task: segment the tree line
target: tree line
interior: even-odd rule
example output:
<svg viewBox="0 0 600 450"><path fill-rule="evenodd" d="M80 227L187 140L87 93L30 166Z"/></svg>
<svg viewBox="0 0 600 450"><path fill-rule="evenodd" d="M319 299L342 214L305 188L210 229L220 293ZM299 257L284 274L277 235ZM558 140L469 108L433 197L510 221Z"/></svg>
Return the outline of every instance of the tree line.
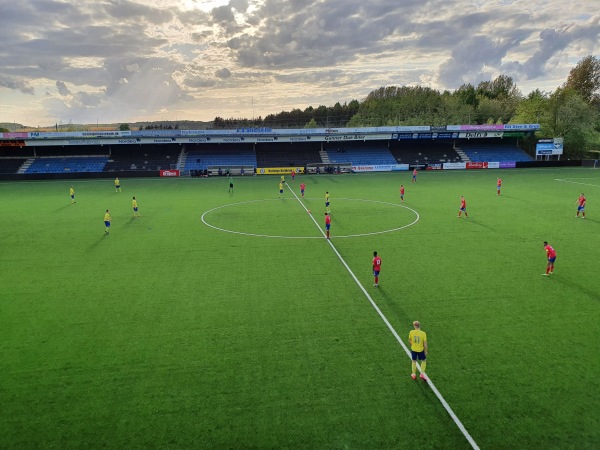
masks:
<svg viewBox="0 0 600 450"><path fill-rule="evenodd" d="M309 107L303 110L295 109L252 119L216 117L212 123L213 129L228 129L242 127L296 128L405 126L461 124L484 124L539 123L541 128L536 137L564 137L566 155L570 157L581 157L589 150L600 147L600 60L591 55L582 59L570 72L566 81L554 91L548 92L536 90L524 96L510 75L501 75L489 81L482 81L478 85L464 84L452 92L447 90L443 91L421 86L386 86L373 90L362 101L354 100L343 104L337 103L333 106ZM531 150L535 144L535 139L531 139L524 144Z"/></svg>

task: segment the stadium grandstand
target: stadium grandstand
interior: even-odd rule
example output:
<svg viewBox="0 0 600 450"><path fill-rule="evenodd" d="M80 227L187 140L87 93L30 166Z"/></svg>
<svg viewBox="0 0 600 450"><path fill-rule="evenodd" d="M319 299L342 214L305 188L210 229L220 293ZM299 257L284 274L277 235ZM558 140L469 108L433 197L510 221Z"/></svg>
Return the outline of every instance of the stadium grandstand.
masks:
<svg viewBox="0 0 600 450"><path fill-rule="evenodd" d="M354 171L377 170L407 170L412 167L427 168L459 168L462 163L492 163L491 167L515 167L516 163L534 160L521 147L524 138L539 129L539 125L468 125L437 127L422 126L324 129L292 129L246 128L231 130L151 130L129 131L0 133L0 174L4 176L42 177L73 176L158 176L167 171L170 176L186 176L199 171L215 174L217 168L238 168L255 173L273 173L263 169L292 167L305 168L309 166L333 167L342 165Z"/></svg>

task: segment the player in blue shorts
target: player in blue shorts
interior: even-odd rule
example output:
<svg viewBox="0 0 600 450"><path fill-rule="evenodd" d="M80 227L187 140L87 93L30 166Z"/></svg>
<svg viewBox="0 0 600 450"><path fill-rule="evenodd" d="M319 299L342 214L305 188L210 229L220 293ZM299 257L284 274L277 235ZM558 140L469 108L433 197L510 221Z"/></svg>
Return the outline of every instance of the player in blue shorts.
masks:
<svg viewBox="0 0 600 450"><path fill-rule="evenodd" d="M104 223L106 228L105 230L105 234L109 234L109 229L111 225L111 218L109 210L107 209L104 216Z"/></svg>

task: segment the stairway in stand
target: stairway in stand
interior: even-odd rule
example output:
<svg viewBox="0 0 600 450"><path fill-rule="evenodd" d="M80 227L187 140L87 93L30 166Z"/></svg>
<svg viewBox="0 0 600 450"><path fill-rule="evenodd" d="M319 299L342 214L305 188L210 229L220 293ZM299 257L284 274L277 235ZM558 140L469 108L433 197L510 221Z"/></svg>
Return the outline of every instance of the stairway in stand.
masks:
<svg viewBox="0 0 600 450"><path fill-rule="evenodd" d="M471 162L470 158L458 147L455 147L455 149L456 153L460 156L462 161L465 162Z"/></svg>
<svg viewBox="0 0 600 450"><path fill-rule="evenodd" d="M183 173L187 159L187 153L185 152L185 148L186 147L182 146L182 149L178 157L177 165L177 169L180 170L180 175L184 175L184 173Z"/></svg>
<svg viewBox="0 0 600 450"><path fill-rule="evenodd" d="M32 165L35 160L35 158L28 158L21 166L18 170L17 173L20 174L24 174L28 168Z"/></svg>

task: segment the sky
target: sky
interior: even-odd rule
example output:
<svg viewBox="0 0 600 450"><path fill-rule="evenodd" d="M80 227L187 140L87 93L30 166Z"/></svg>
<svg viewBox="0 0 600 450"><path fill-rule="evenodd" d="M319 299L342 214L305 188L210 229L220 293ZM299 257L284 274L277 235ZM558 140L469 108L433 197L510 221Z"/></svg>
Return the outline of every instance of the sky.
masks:
<svg viewBox="0 0 600 450"><path fill-rule="evenodd" d="M0 0L0 122L15 122L30 126L50 126L56 123L128 123L140 121L211 120L217 116L225 118L257 117L292 109L362 100L371 90L390 85L420 85L442 90L454 90L464 83L477 84L502 74L511 75L524 95L535 89L551 91L565 82L570 70L586 55L600 55L600 0L137 0Z"/></svg>

